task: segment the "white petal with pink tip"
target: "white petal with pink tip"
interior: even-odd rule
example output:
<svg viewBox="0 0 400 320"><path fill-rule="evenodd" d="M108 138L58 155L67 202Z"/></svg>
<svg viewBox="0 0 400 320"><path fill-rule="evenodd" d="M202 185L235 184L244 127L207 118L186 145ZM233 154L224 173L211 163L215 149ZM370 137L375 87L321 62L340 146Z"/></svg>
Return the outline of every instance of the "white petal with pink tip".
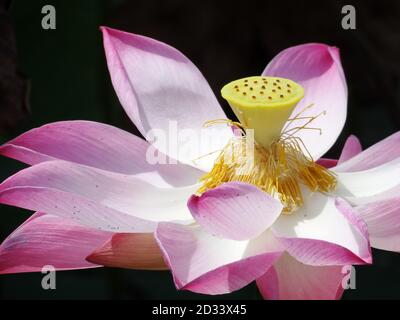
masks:
<svg viewBox="0 0 400 320"><path fill-rule="evenodd" d="M328 151L335 142L341 131L345 123L347 108L347 86L340 60L339 52L337 48L328 46L323 44L315 44L311 43L288 48L277 55L268 65L262 75L271 76L276 76L290 79L297 82L305 88L305 95L303 100L299 102L292 114L292 117L313 103L313 107L305 111L301 116L315 116L325 111L327 115L322 115L310 123L309 127L314 127L323 130L320 136L318 131L310 130L301 130L295 135L301 138L303 142L315 160L321 157L324 153ZM287 128L292 128L304 124L306 120L297 120L290 124Z"/></svg>
<svg viewBox="0 0 400 320"><path fill-rule="evenodd" d="M280 202L258 188L249 184L237 182L233 182L223 184L202 194L200 197L192 196L188 203L190 211L198 223L203 226L205 230L213 234L226 238L236 240L245 240L253 238L259 235L271 226L281 213L283 207Z"/></svg>
<svg viewBox="0 0 400 320"><path fill-rule="evenodd" d="M124 109L143 135L148 138L150 131L154 139L153 143L158 149L174 158L195 166L201 166L208 170L212 164L215 154L200 159L194 163L193 160L222 148L232 136L231 130L226 126L219 126L214 129L214 142L219 141L219 143L199 143L206 134L203 126L206 121L226 117L209 85L195 65L179 51L161 42L145 37L108 28L102 28L107 62L114 88ZM173 137L174 131L179 132L185 131L198 132L197 137L182 137L183 141L178 141ZM179 148L184 142L193 148L197 147L196 152L184 155Z"/></svg>
<svg viewBox="0 0 400 320"><path fill-rule="evenodd" d="M262 275L276 260L283 252L282 246L276 241L271 233L267 232L250 241L236 241L213 236L197 225L186 226L169 223L160 223L156 232L156 238L164 255L165 259L173 274L175 283L178 288L206 294L221 294L231 292L241 288Z"/></svg>

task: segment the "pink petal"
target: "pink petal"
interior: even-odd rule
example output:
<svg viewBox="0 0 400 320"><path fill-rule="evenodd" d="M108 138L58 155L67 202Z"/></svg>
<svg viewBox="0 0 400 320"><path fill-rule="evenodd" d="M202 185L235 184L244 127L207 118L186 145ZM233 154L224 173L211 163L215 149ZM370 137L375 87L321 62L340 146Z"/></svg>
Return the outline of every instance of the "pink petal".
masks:
<svg viewBox="0 0 400 320"><path fill-rule="evenodd" d="M341 63L338 49L322 44L315 44L311 43L288 48L277 55L269 64L264 71L263 75L284 77L282 78L288 78L297 82L303 86L305 90L305 96L295 109L291 116L295 115L311 104L315 105L303 113L302 116L315 116L326 110L326 115L322 115L313 121L309 126L322 129L322 136L317 131L309 130L301 130L295 135L300 137L315 160L321 157L334 144L344 125L346 117L347 101L347 87ZM297 126L301 126L306 121L296 120L287 128L292 128Z"/></svg>
<svg viewBox="0 0 400 320"><path fill-rule="evenodd" d="M399 131L379 142L370 147L347 161L340 164L335 170L339 172L343 172L362 171L374 168L382 165L392 161L396 159L400 158L400 131Z"/></svg>
<svg viewBox="0 0 400 320"><path fill-rule="evenodd" d="M153 136L152 140L157 148L172 157L190 163L198 157L204 156L213 151L221 149L232 135L231 129L226 126L218 126L214 128L214 139L200 146L192 154L181 154L177 143L169 143L176 140L175 133L189 130L200 135L188 138L192 149L196 149L194 145L200 137L202 127L207 120L226 118L216 98L204 77L192 62L177 50L165 44L146 37L128 33L104 27L102 29L106 56L112 83L122 105L129 116L143 135L148 139L150 130ZM171 130L171 125L176 127Z"/></svg>
<svg viewBox="0 0 400 320"><path fill-rule="evenodd" d="M371 236L371 243L372 247L388 251L399 252L400 252L400 235L398 234L394 234L392 235L388 235L381 237L375 236Z"/></svg>
<svg viewBox="0 0 400 320"><path fill-rule="evenodd" d="M125 174L133 174L142 176L151 182L160 185L182 186L191 184L200 177L201 172L189 166L174 162L166 156L159 157L165 160L165 164L150 164L146 157L149 146L147 142L127 132L105 124L87 121L67 121L49 124L29 131L0 147L0 154L13 158L31 165L37 164L45 161L61 159L109 171Z"/></svg>
<svg viewBox="0 0 400 320"><path fill-rule="evenodd" d="M367 230L364 222L358 216L349 204L340 199L335 199L319 193L310 193L304 193L305 204L299 209L291 215L283 215L276 221L272 227L273 232L281 241L285 245L287 252L298 260L306 264L318 266L372 263L372 259Z"/></svg>
<svg viewBox="0 0 400 320"><path fill-rule="evenodd" d="M134 176L118 174L72 163L58 160L45 162L23 170L8 179L0 185L0 203L18 206L31 210L39 211L70 218L85 225L110 231L129 232L153 232L158 221L180 221L184 223L190 223L192 219L186 204L188 197L199 187L195 186L184 188L160 188L145 182Z"/></svg>
<svg viewBox="0 0 400 320"><path fill-rule="evenodd" d="M338 162L338 164L339 164L348 160L352 158L358 154L362 152L362 148L361 144L359 140L356 136L352 135L346 140L346 141Z"/></svg>
<svg viewBox="0 0 400 320"><path fill-rule="evenodd" d="M355 156L361 152L362 152L362 148L360 143L357 137L353 135L349 136L345 143L344 147L340 156L339 160L325 158L321 158L316 161L318 164L323 166L326 168L331 168L337 166L339 162L340 163L346 161Z"/></svg>
<svg viewBox="0 0 400 320"><path fill-rule="evenodd" d="M151 270L165 270L167 267L164 262L161 252L156 242L152 233L129 233L127 234L119 233L115 235L103 245L88 256L87 260L93 263L103 265L109 267Z"/></svg>
<svg viewBox="0 0 400 320"><path fill-rule="evenodd" d="M54 189L38 187L14 187L16 188L5 189L0 192L0 203L18 207L34 211L41 210L45 210L53 215L72 220L81 225L100 230L104 230L116 232L151 232L156 228L157 222L148 221L111 209L77 195Z"/></svg>
<svg viewBox="0 0 400 320"><path fill-rule="evenodd" d="M361 171L351 171L353 172L343 171L343 167L346 163L351 162L362 154L361 154L344 163L343 164L331 169L336 175L338 183L335 193L342 197L351 198L361 198L373 196L387 191L399 185L400 177L400 157L375 167ZM353 203L353 200L349 201Z"/></svg>
<svg viewBox="0 0 400 320"><path fill-rule="evenodd" d="M367 225L370 236L371 244L373 247L385 250L400 252L400 195L399 197L400 186L375 197L371 197L370 199L358 199L364 202L360 204L355 208Z"/></svg>
<svg viewBox="0 0 400 320"><path fill-rule="evenodd" d="M236 240L245 240L253 238L259 235L272 225L280 214L283 207L280 202L259 189L253 185L237 182L223 184L202 194L200 197L194 195L189 200L188 205L191 212L196 221L208 232L221 237Z"/></svg>
<svg viewBox="0 0 400 320"><path fill-rule="evenodd" d="M205 294L221 294L238 290L262 275L282 253L282 248L270 233L265 233L250 241L240 241L218 238L206 232L198 225L185 226L169 223L160 223L157 229L156 237L164 256L165 260L171 269L177 288Z"/></svg>
<svg viewBox="0 0 400 320"><path fill-rule="evenodd" d="M331 168L336 166L338 162L338 160L326 158L320 158L315 162L322 166L326 168Z"/></svg>
<svg viewBox="0 0 400 320"><path fill-rule="evenodd" d="M329 300L340 299L343 292L342 282L346 272L342 273L342 266L314 266L306 265L296 260L287 254L283 254L279 259L264 275L257 280L257 285L262 295L265 299L282 300Z"/></svg>
<svg viewBox="0 0 400 320"><path fill-rule="evenodd" d="M92 263L85 260L86 256L96 248L101 245L111 237L112 233L95 230L83 227L75 223L71 220L47 214L40 213L36 213L11 234L0 246L0 274L27 272L37 272L41 271L43 266L48 265L52 265L58 270L63 270L89 268L100 266Z"/></svg>

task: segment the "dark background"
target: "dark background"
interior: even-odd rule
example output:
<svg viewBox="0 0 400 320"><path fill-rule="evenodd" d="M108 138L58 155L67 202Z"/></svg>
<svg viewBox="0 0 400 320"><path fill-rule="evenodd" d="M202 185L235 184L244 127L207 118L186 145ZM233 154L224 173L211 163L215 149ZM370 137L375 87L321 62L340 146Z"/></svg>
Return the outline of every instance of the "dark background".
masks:
<svg viewBox="0 0 400 320"><path fill-rule="evenodd" d="M245 76L259 74L273 56L286 47L307 42L323 42L340 47L349 89L349 108L346 126L335 147L327 155L336 158L348 134L357 134L365 148L400 129L400 0L348 1L240 1L170 0L166 1L136 0L18 0L12 1L0 0L0 144L29 129L46 123L63 120L84 119L108 123L132 132L137 132L125 115L113 91L105 63L99 26L104 25L152 37L176 47L191 59L201 70L216 93L227 82ZM0 298L69 298L86 299L125 298L142 299L161 298L170 299L211 298L186 292L176 292L169 273L112 269L93 269L57 273L57 290L47 291L41 289L41 274L0 275ZM345 291L344 299L400 298L400 254L374 250L374 266L356 267L357 289ZM30 212L0 205L0 241L29 216ZM343 30L341 26L341 7L346 4L354 4L357 14L357 30ZM56 7L57 30L42 30L41 25L41 8L48 3ZM0 181L25 166L12 160L0 158ZM236 293L218 298L260 299L256 286L251 285ZM220 99L222 105L230 115L228 106Z"/></svg>

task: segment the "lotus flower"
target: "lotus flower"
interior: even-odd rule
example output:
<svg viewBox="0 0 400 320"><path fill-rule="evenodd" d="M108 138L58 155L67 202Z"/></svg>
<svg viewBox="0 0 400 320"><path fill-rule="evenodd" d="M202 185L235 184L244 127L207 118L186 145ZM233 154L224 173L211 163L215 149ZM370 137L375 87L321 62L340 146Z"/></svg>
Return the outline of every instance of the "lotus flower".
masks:
<svg viewBox="0 0 400 320"><path fill-rule="evenodd" d="M220 178L214 175L219 159L215 150L223 150L235 136L231 126L225 124L204 128L208 120L227 119L212 91L200 72L186 57L174 48L152 39L102 27L105 51L112 82L123 108L144 137L151 137L151 143L109 125L87 121L69 121L53 123L29 131L0 147L1 154L32 165L7 179L0 186L0 203L37 211L4 241L0 248L0 273L39 272L44 265L52 265L58 270L87 268L103 266L155 270L170 269L176 288L206 294L223 294L238 290L255 280L263 297L269 299L334 299L342 296L343 266L372 263L371 247L400 252L399 180L400 176L400 133L396 133L364 151L354 135L348 139L338 161L320 158L335 142L345 123L347 103L347 89L338 49L322 44L306 44L288 48L276 56L263 71L260 81L287 79L304 90L304 98L297 103L285 127L295 133L291 137L302 142L310 156L294 153L300 162L299 170L293 170L300 180L287 175L301 190L292 190L287 181L280 190L267 174L264 182L272 183L276 192L266 192L270 187L263 188L258 179L261 170L250 173L252 183L237 176ZM176 123L176 131L210 132L218 143L212 148L207 144L188 157L162 142L172 137L170 122ZM262 139L263 121L269 121L259 112L254 130ZM147 157L151 148L167 163L149 163ZM316 187L305 186L306 173L314 180ZM310 118L314 128L319 128L321 132L305 129ZM295 209L288 209L287 199L295 201ZM284 178L274 171L276 182ZM279 158L274 163L281 165Z"/></svg>

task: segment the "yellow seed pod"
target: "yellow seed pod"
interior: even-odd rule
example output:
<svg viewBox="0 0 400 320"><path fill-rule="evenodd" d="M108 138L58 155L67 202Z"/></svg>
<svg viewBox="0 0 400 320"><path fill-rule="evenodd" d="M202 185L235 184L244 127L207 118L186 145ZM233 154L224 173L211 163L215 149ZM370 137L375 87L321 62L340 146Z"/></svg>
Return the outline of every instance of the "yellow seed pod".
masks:
<svg viewBox="0 0 400 320"><path fill-rule="evenodd" d="M293 81L288 79L276 77L272 77L252 76L231 82L224 86L221 91L223 98L227 100L238 119L245 127L254 129L255 138L257 142L266 147L279 138L283 127L296 105L304 97L304 90L300 85Z"/></svg>

